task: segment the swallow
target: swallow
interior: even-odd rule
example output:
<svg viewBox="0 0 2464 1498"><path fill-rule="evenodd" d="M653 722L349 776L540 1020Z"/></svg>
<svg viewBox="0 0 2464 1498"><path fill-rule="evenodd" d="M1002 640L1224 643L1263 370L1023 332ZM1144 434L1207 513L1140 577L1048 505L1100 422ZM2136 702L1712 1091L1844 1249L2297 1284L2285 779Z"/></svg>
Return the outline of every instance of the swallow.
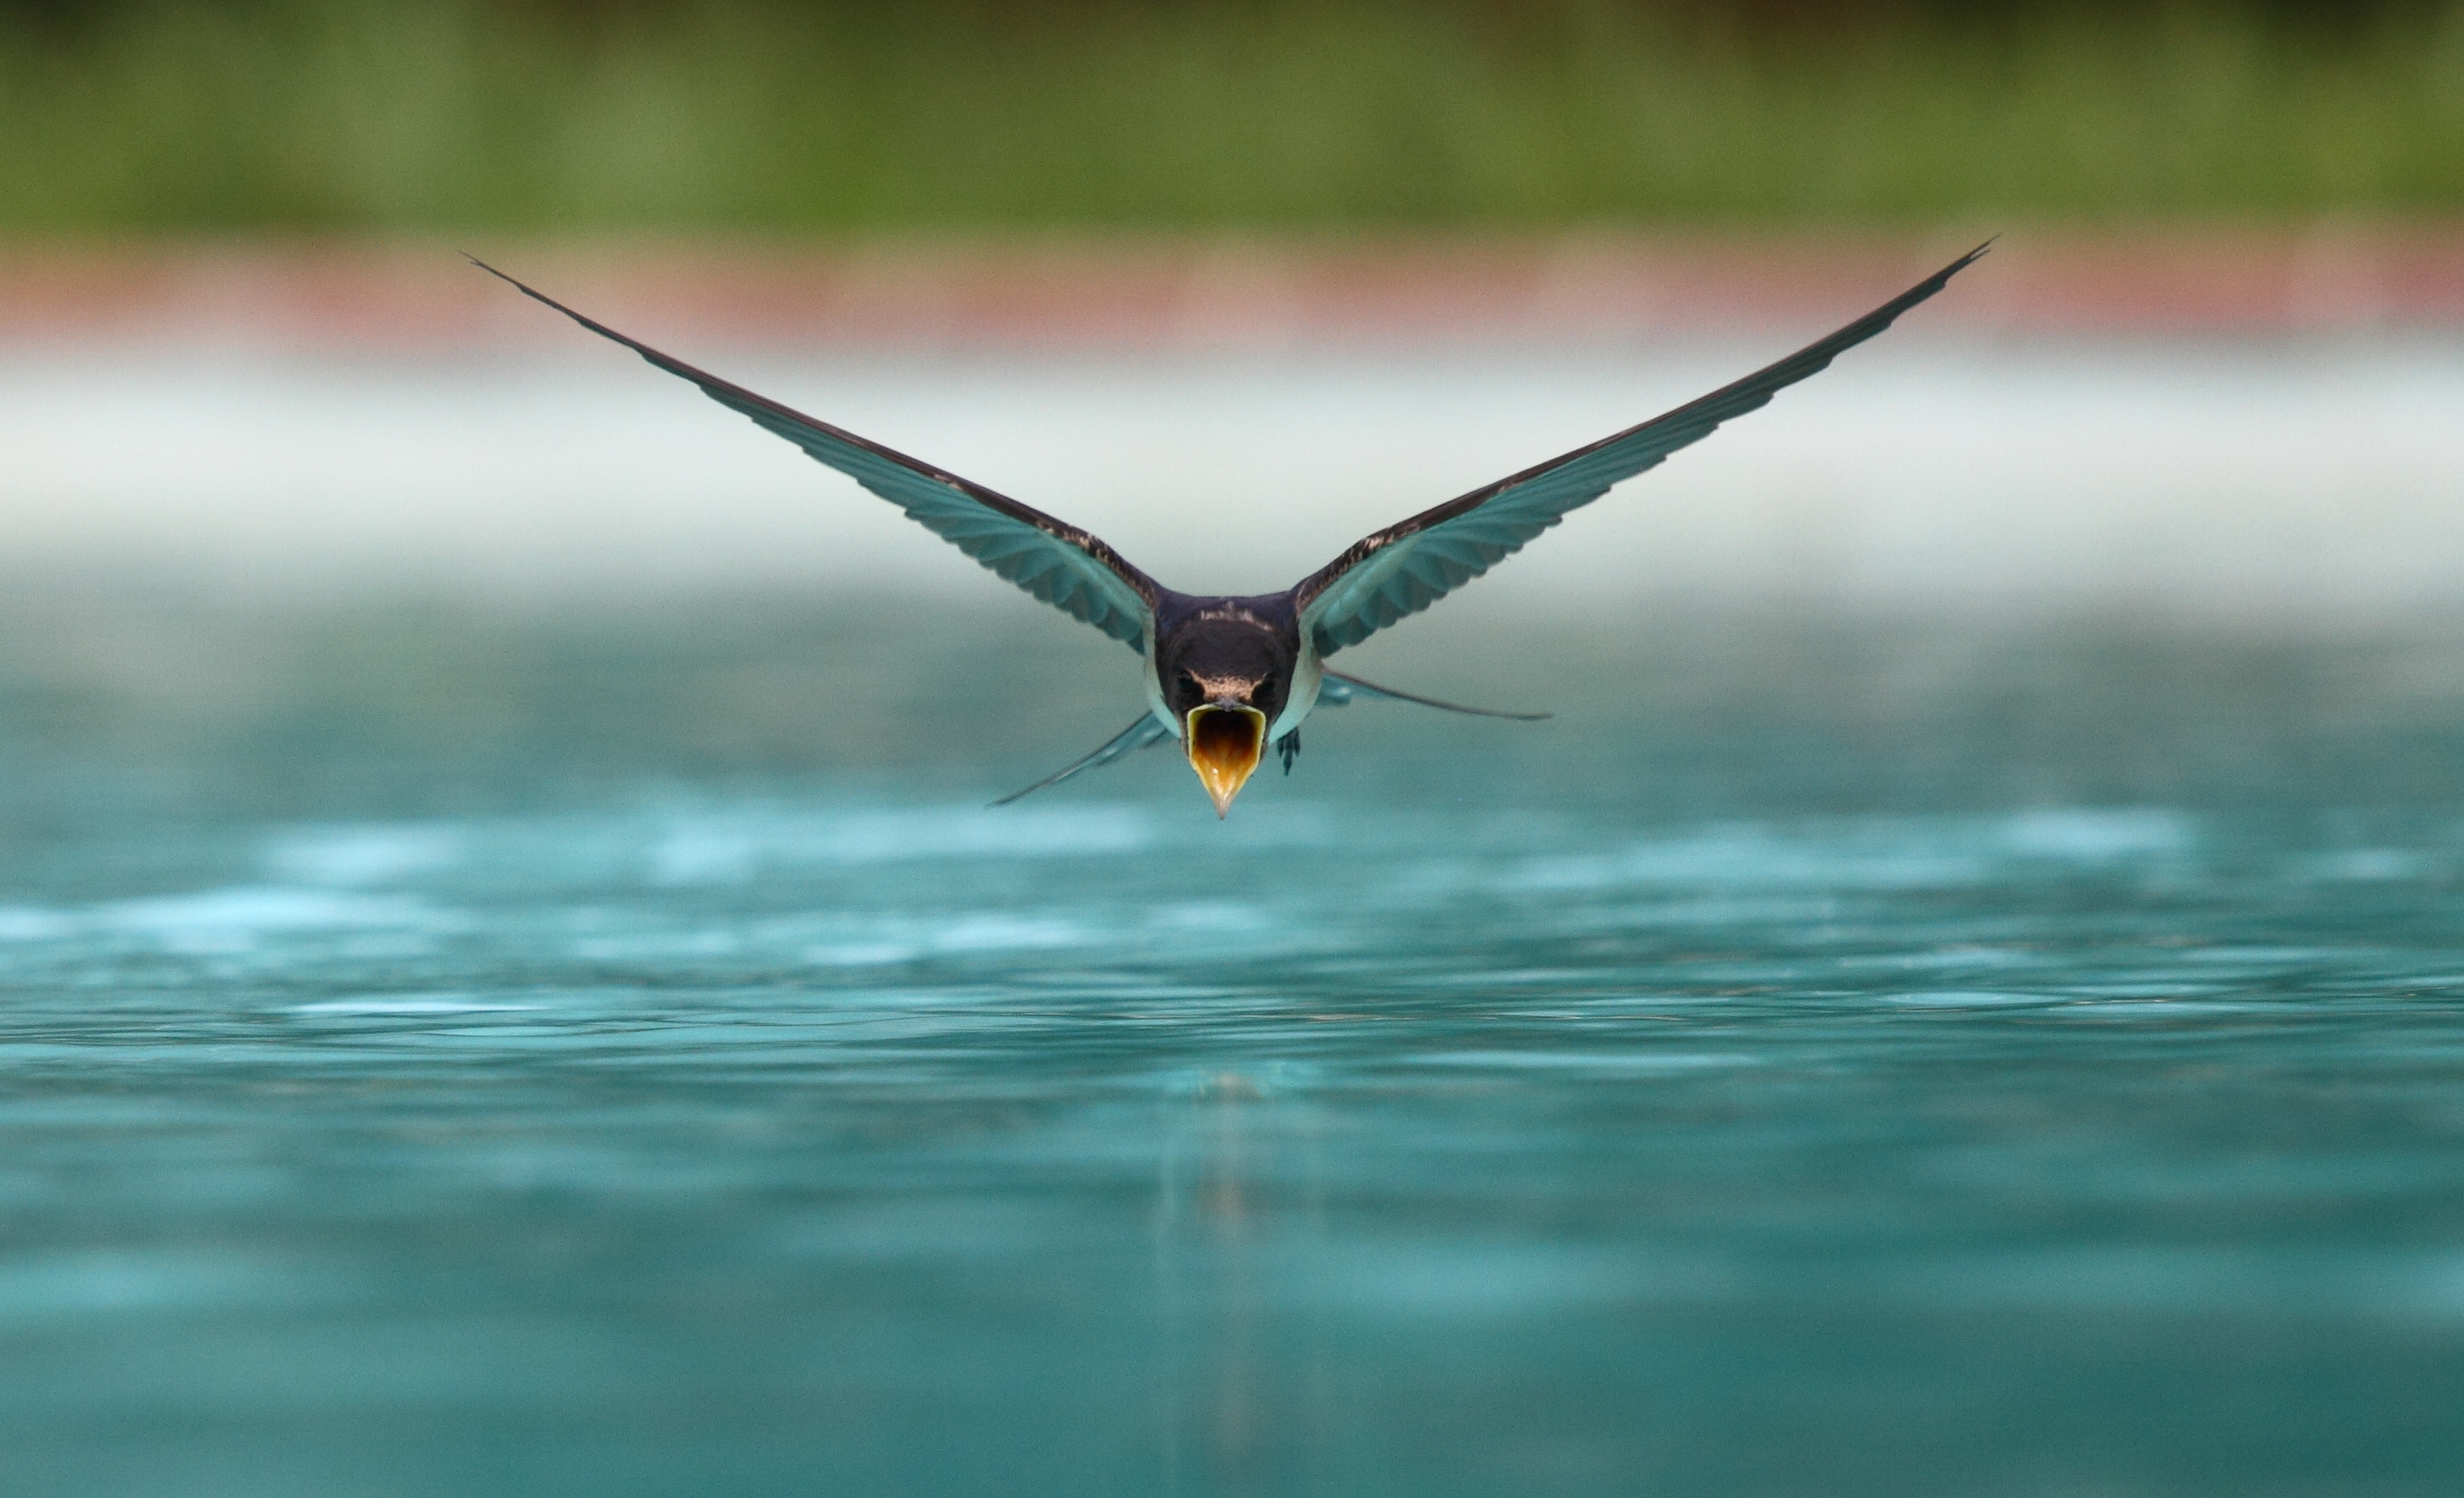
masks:
<svg viewBox="0 0 2464 1498"><path fill-rule="evenodd" d="M1165 587L1093 534L970 480L801 412L691 365L593 319L473 256L471 263L590 331L622 345L882 497L1004 580L1139 652L1148 709L1123 732L1077 761L993 804L1004 804L1167 739L1177 739L1221 819L1272 749L1289 774L1304 721L1315 708L1366 699L1400 700L1455 712L1529 719L1547 716L1473 708L1389 689L1328 669L1328 657L1420 610L1483 574L1579 508L1828 366L1840 353L1877 336L1989 251L1990 239L1863 317L1744 378L1649 420L1486 485L1368 535L1284 592L1245 596L1187 594Z"/></svg>

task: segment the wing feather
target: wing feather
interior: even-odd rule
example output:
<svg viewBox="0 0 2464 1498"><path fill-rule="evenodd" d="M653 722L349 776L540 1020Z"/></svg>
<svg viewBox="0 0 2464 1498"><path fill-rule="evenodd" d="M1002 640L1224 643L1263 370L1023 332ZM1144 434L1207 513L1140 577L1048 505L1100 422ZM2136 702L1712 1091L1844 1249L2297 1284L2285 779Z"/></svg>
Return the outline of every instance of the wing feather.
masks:
<svg viewBox="0 0 2464 1498"><path fill-rule="evenodd" d="M584 316L475 258L473 263L584 327L635 352L654 366L695 384L707 396L801 448L814 459L855 479L862 487L894 505L1004 580L1136 650L1149 631L1161 589L1094 535L986 488L803 413L685 363Z"/></svg>
<svg viewBox="0 0 2464 1498"><path fill-rule="evenodd" d="M1989 240L1875 311L1783 360L1663 415L1507 477L1365 538L1294 588L1294 601L1321 656L1332 653L1422 609L1489 569L1578 509L1735 418L1765 406L1779 390L1825 369L1838 354L1884 331L1902 314L1934 295L1991 247Z"/></svg>

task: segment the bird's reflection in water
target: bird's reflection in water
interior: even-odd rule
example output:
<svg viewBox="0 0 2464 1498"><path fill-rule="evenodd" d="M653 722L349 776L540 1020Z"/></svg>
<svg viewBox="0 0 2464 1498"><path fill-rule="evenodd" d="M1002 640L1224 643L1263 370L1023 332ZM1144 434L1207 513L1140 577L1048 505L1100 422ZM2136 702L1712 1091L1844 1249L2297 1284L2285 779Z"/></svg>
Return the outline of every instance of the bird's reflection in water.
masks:
<svg viewBox="0 0 2464 1498"><path fill-rule="evenodd" d="M1309 1246L1286 1240L1315 1237L1315 1172L1305 1149L1300 1160L1304 1210L1283 1210L1265 1178L1277 1153L1263 1125L1271 1102L1268 1087L1250 1073L1225 1069L1199 1081L1159 1141L1154 1238L1162 1453L1171 1492L1265 1489L1298 1474L1277 1470L1312 1445L1307 1431L1273 1428L1282 1420L1312 1424L1311 1400L1267 1385L1267 1368L1289 1364L1262 1344L1261 1316L1291 1310L1278 1305L1275 1267L1289 1256L1273 1251Z"/></svg>

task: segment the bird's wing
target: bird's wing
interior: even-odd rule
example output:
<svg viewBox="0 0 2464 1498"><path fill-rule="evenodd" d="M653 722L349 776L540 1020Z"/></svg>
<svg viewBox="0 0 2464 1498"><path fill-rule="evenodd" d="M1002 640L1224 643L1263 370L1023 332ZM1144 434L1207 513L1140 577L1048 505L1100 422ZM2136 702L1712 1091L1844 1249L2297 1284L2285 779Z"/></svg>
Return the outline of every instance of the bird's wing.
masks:
<svg viewBox="0 0 2464 1498"><path fill-rule="evenodd" d="M1388 699L1408 702L1462 714L1531 721L1548 718L1551 715L1544 713L1519 713L1472 707L1394 690L1347 674L1327 671L1324 674L1317 700L1320 706L1341 706L1356 700Z"/></svg>
<svg viewBox="0 0 2464 1498"><path fill-rule="evenodd" d="M1160 590L1151 578L1120 557L1101 539L998 493L800 412L685 363L582 315L475 258L473 263L595 333L629 348L654 366L695 384L707 396L795 444L819 462L846 474L1005 580L1135 649L1148 633Z"/></svg>
<svg viewBox="0 0 2464 1498"><path fill-rule="evenodd" d="M1160 740L1174 737L1170 730L1149 714L1145 715L1107 743L1059 771L1032 784L995 801L989 805L998 806L1011 804L1034 792L1061 782L1085 770L1104 766Z"/></svg>
<svg viewBox="0 0 2464 1498"><path fill-rule="evenodd" d="M1765 406L1778 390L1821 371L1840 353L1881 333L1903 313L1942 290L1950 277L1987 252L1989 240L1882 306L1786 359L1657 418L1482 488L1366 537L1294 588L1294 603L1321 655L1328 655L1423 608L1493 566L1576 509L1712 432L1723 423Z"/></svg>

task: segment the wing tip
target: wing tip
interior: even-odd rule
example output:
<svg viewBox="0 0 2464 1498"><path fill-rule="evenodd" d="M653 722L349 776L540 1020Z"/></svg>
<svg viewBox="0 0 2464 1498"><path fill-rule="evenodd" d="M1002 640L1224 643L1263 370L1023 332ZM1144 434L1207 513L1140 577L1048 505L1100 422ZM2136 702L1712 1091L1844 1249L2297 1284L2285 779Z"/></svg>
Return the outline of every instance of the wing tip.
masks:
<svg viewBox="0 0 2464 1498"><path fill-rule="evenodd" d="M1947 283L1949 278L1988 255L2004 235L1997 231L1960 255L1931 277L1928 281Z"/></svg>
<svg viewBox="0 0 2464 1498"><path fill-rule="evenodd" d="M527 295L537 297L539 294L512 275L485 261L467 250L456 250L458 253L472 266L515 287Z"/></svg>

